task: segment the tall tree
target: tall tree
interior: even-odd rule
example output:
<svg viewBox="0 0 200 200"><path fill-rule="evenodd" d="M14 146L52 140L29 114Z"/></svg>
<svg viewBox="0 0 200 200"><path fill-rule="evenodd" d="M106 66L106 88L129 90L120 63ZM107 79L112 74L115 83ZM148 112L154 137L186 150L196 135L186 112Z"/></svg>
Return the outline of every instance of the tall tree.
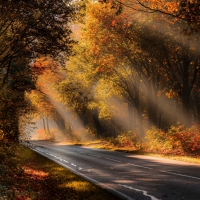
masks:
<svg viewBox="0 0 200 200"><path fill-rule="evenodd" d="M152 14L130 13L123 13L119 15L115 16L115 9L112 4L96 4L89 4L87 8L87 19L82 33L85 44L87 41L87 53L93 61L92 67L96 77L101 76L113 77L113 74L118 75L119 80L121 80L121 85L124 89L124 92L128 94L134 105L138 105L138 98L137 87L131 88L131 84L137 86L136 82L129 83L120 69L131 70L141 79L146 88L145 98L148 100L149 118L150 122L154 125L160 126L160 115L163 111L162 107L159 103L159 95L160 91L168 91L172 90L178 94L179 101L183 106L184 120L180 120L186 125L189 124L190 112L190 95L196 83L199 67L198 52L199 52L197 43L198 39L198 33L194 36L186 36L182 31L185 26L180 19L175 22L171 18L158 14L150 15ZM178 38L176 33L179 32L180 37ZM136 106L140 112L140 106ZM177 9L175 5L173 9ZM136 80L133 75L133 80Z"/></svg>
<svg viewBox="0 0 200 200"><path fill-rule="evenodd" d="M46 1L29 0L31 1L20 0L16 1L12 0L8 1L0 0L0 44L0 82L7 91L3 90L6 94L10 92L15 96L18 96L23 97L25 92L34 88L34 83L36 75L31 69L31 64L36 57L47 55L57 58L61 55L65 56L70 54L73 42L70 37L70 30L69 23L73 20L75 12L81 7L76 7L74 1ZM1 117L2 122L5 120L15 120L17 125L19 113L13 110L13 114L9 118L5 118L4 112L7 106L1 105L3 111ZM15 101L15 106L23 110L25 106L17 106L23 102L26 106L25 98L21 98L19 102L17 97ZM10 128L2 131L8 132L6 134L12 133L12 127L10 122ZM10 101L11 96L7 95L8 101ZM2 99L4 95L2 93ZM16 134L16 138L18 134Z"/></svg>

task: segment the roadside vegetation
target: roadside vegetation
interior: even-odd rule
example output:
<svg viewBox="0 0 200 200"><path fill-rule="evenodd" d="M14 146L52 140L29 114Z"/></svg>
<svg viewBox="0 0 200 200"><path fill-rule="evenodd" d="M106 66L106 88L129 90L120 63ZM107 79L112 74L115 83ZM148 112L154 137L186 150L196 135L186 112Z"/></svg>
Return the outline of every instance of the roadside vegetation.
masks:
<svg viewBox="0 0 200 200"><path fill-rule="evenodd" d="M84 143L80 145L89 146L95 148L102 148L119 151L127 152L135 154L149 155L163 157L183 161L200 164L200 125L195 125L189 128L185 128L181 126L177 127L173 126L167 131L165 132L154 127L146 132L146 137L142 139L137 137L137 134L130 132L123 133L115 137L110 137L106 139L101 139Z"/></svg>
<svg viewBox="0 0 200 200"><path fill-rule="evenodd" d="M7 149L6 155L1 148L0 155L3 161L0 167L0 199L3 200L61 200L65 199L70 200L101 200L106 199L115 200L119 199L118 197L113 195L93 184L87 181L55 163L24 146L20 145L13 148ZM11 157L7 157L9 152Z"/></svg>

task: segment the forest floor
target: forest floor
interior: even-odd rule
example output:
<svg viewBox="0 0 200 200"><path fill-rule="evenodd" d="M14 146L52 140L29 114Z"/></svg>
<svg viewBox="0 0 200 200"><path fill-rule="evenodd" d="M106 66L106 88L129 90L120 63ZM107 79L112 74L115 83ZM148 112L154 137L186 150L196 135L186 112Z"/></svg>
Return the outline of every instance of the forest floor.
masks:
<svg viewBox="0 0 200 200"><path fill-rule="evenodd" d="M31 150L21 145L15 148L15 155L10 154L0 151L0 155L3 159L3 162L0 162L0 200L61 200L65 199L70 200L103 200L107 199L112 200L117 200L118 198L99 187L87 181L55 163ZM6 154L9 157L5 157Z"/></svg>

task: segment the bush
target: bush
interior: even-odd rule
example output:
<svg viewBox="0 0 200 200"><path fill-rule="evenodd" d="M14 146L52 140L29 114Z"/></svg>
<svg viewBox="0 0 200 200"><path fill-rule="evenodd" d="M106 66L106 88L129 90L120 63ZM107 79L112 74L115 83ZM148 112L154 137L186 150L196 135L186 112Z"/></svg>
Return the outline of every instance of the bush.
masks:
<svg viewBox="0 0 200 200"><path fill-rule="evenodd" d="M193 154L198 155L200 152L200 125L196 124L189 128L185 128L182 126L172 126L166 133L154 127L150 130L147 131L146 138L147 139L146 146L147 150L161 152L159 153L163 153L184 154L189 155Z"/></svg>
<svg viewBox="0 0 200 200"><path fill-rule="evenodd" d="M197 124L189 128L180 130L174 137L174 141L178 141L180 144L185 153L196 153L196 154L200 153L200 125L197 125Z"/></svg>
<svg viewBox="0 0 200 200"><path fill-rule="evenodd" d="M138 134L131 132L133 131L127 131L129 132L124 132L119 135L115 138L110 138L109 143L117 147L122 148L129 148L140 149L141 147L141 143L138 136L136 135Z"/></svg>
<svg viewBox="0 0 200 200"><path fill-rule="evenodd" d="M146 134L145 149L148 151L158 152L162 153L166 153L172 150L173 146L173 142L169 139L167 137L166 133L160 130L155 127L151 128L153 129L147 131Z"/></svg>

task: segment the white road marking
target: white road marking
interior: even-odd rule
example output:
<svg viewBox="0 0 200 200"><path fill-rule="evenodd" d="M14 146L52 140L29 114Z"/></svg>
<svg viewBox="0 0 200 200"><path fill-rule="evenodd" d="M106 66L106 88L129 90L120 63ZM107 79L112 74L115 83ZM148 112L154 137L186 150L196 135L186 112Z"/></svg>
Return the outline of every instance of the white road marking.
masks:
<svg viewBox="0 0 200 200"><path fill-rule="evenodd" d="M69 163L69 162L65 160L54 155L50 153L46 153L48 152L44 153L46 154L56 158L57 159L64 162ZM39 151L42 152L43 154L43 151ZM75 164L74 166L76 166Z"/></svg>
<svg viewBox="0 0 200 200"><path fill-rule="evenodd" d="M133 190L140 192L143 192L143 195L147 196L151 198L151 200L160 200L155 197L151 195L149 195L148 196L147 191L136 189L138 188L134 188L129 186L118 184L120 186Z"/></svg>
<svg viewBox="0 0 200 200"><path fill-rule="evenodd" d="M48 156L49 159L57 163L66 168L70 170L76 174L95 184L107 190L108 190L116 195L116 194L122 197L127 200L134 200L134 199L130 197L125 194L114 189L107 186L105 186L105 184L99 182L79 172L65 164L62 164L64 163L57 161L59 160L54 160L54 159ZM35 149L33 151L37 152L42 155L45 156L44 154L43 154L39 151Z"/></svg>
<svg viewBox="0 0 200 200"><path fill-rule="evenodd" d="M168 171L164 171L160 170L160 172L165 173L176 175L185 177L190 178L191 178L195 179L200 180L200 178L198 177L191 176L177 173L172 172Z"/></svg>
<svg viewBox="0 0 200 200"><path fill-rule="evenodd" d="M75 164L71 163L72 166L77 166Z"/></svg>
<svg viewBox="0 0 200 200"><path fill-rule="evenodd" d="M117 160L109 158L105 158L106 160L110 160L115 162L122 163L122 161Z"/></svg>
<svg viewBox="0 0 200 200"><path fill-rule="evenodd" d="M153 168L143 166L130 163L126 163L137 167L148 169L151 169L152 171Z"/></svg>
<svg viewBox="0 0 200 200"><path fill-rule="evenodd" d="M81 166L80 168L79 166L78 170L82 170Z"/></svg>
<svg viewBox="0 0 200 200"><path fill-rule="evenodd" d="M191 176L182 174L176 173L173 172L160 170L159 172L175 175L189 178L200 180L200 177ZM134 190L143 192L144 195L151 197L152 200L158 200L158 199L150 195L148 195L146 191L140 190L136 188L134 188L124 185L118 184L121 186ZM48 153L43 152L45 151L33 149L35 151L39 153L41 152L42 155L47 154L45 155L50 155L56 158L61 161L63 161L69 163L68 161L63 160L60 158ZM153 168L137 165L130 163L126 163L128 164L139 167L147 169L153 170ZM105 158L105 159L113 161L120 163L122 163L122 161L117 160L109 158ZM61 164L59 161L51 159L54 161ZM76 166L72 162L71 165ZM94 154L87 154L90 155L94 156ZM80 170L83 168L77 168ZM67 168L71 168L69 167L67 166ZM62 165L64 165L63 162ZM89 169L88 172L90 171ZM79 171L78 173L80 174ZM88 178L90 179L89 176ZM123 192L122 194L124 195ZM49 156L48 157L49 159ZM74 172L74 169L73 170Z"/></svg>

